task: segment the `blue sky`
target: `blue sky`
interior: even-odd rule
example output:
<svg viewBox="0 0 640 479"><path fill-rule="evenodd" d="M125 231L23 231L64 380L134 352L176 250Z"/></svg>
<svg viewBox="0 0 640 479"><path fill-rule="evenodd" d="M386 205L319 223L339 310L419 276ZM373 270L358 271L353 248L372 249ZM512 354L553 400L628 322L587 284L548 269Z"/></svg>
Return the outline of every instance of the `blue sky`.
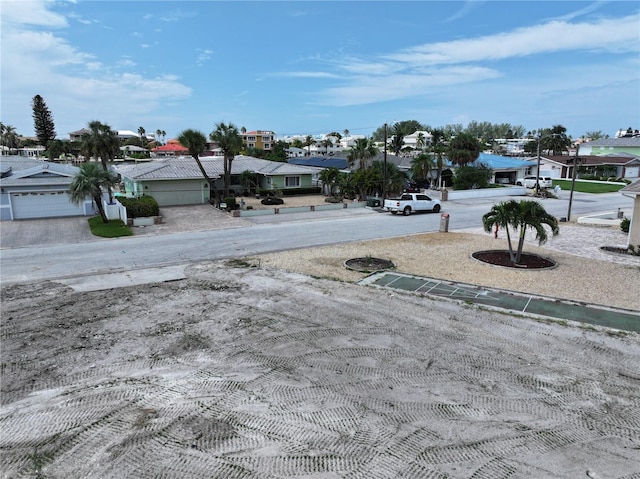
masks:
<svg viewBox="0 0 640 479"><path fill-rule="evenodd" d="M31 100L40 93L54 116L58 137L65 137L96 119L120 130L165 130L169 139L188 127L198 129L208 135L221 120L252 130L273 130L277 135L318 134L348 129L353 134L368 135L385 123L412 119L434 127L480 121L521 125L530 130L562 124L574 138L598 129L612 137L619 128L640 128L640 5L637 1L599 2L563 1L445 1L354 1L260 1L1 1L1 73L0 120L24 135L34 135Z"/></svg>

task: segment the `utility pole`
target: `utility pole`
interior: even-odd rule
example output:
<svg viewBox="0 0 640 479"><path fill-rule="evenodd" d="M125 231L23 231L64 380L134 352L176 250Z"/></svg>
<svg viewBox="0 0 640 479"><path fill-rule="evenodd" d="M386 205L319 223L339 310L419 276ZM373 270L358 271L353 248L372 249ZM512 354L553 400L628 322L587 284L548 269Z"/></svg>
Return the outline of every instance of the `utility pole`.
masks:
<svg viewBox="0 0 640 479"><path fill-rule="evenodd" d="M387 122L384 125L384 154L383 159L384 157L383 168L383 206L386 199L387 181Z"/></svg>

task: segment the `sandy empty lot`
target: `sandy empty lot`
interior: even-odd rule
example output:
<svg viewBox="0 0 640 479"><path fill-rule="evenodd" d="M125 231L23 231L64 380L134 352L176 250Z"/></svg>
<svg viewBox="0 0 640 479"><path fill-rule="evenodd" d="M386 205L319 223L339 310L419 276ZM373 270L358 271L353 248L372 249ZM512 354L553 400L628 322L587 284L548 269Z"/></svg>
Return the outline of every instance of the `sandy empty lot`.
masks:
<svg viewBox="0 0 640 479"><path fill-rule="evenodd" d="M640 341L637 335L549 321L415 295L386 292L341 281L324 279L268 266L265 259L261 268L249 267L256 262L215 262L190 265L183 281L81 293L55 282L10 286L2 290L2 353L1 458L3 477L192 478L572 478L637 478L640 470Z"/></svg>

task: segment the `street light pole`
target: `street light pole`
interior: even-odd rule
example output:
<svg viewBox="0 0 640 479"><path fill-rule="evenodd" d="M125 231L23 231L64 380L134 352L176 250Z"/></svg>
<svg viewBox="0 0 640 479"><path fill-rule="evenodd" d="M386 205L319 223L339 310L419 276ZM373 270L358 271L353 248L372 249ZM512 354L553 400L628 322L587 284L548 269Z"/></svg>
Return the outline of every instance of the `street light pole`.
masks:
<svg viewBox="0 0 640 479"><path fill-rule="evenodd" d="M539 186L540 188L539 181L540 170L541 154L541 142L542 136L538 135L537 148L537 161L535 191L536 196L538 196L539 192Z"/></svg>
<svg viewBox="0 0 640 479"><path fill-rule="evenodd" d="M578 144L577 147L576 154L573 160L572 180L568 207L567 218L566 217L567 222L570 222L570 219L572 204L575 182L577 169L580 159L578 156L580 144Z"/></svg>

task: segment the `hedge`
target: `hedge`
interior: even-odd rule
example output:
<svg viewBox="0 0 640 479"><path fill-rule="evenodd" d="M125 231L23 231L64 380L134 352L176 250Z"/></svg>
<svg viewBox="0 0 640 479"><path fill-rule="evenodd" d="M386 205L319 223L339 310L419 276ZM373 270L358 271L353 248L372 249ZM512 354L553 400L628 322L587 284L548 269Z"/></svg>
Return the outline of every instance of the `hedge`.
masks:
<svg viewBox="0 0 640 479"><path fill-rule="evenodd" d="M127 217L131 218L135 218L153 216L159 216L159 206L156 200L150 196L143 196L139 198L129 198L121 197L117 199L127 210Z"/></svg>

